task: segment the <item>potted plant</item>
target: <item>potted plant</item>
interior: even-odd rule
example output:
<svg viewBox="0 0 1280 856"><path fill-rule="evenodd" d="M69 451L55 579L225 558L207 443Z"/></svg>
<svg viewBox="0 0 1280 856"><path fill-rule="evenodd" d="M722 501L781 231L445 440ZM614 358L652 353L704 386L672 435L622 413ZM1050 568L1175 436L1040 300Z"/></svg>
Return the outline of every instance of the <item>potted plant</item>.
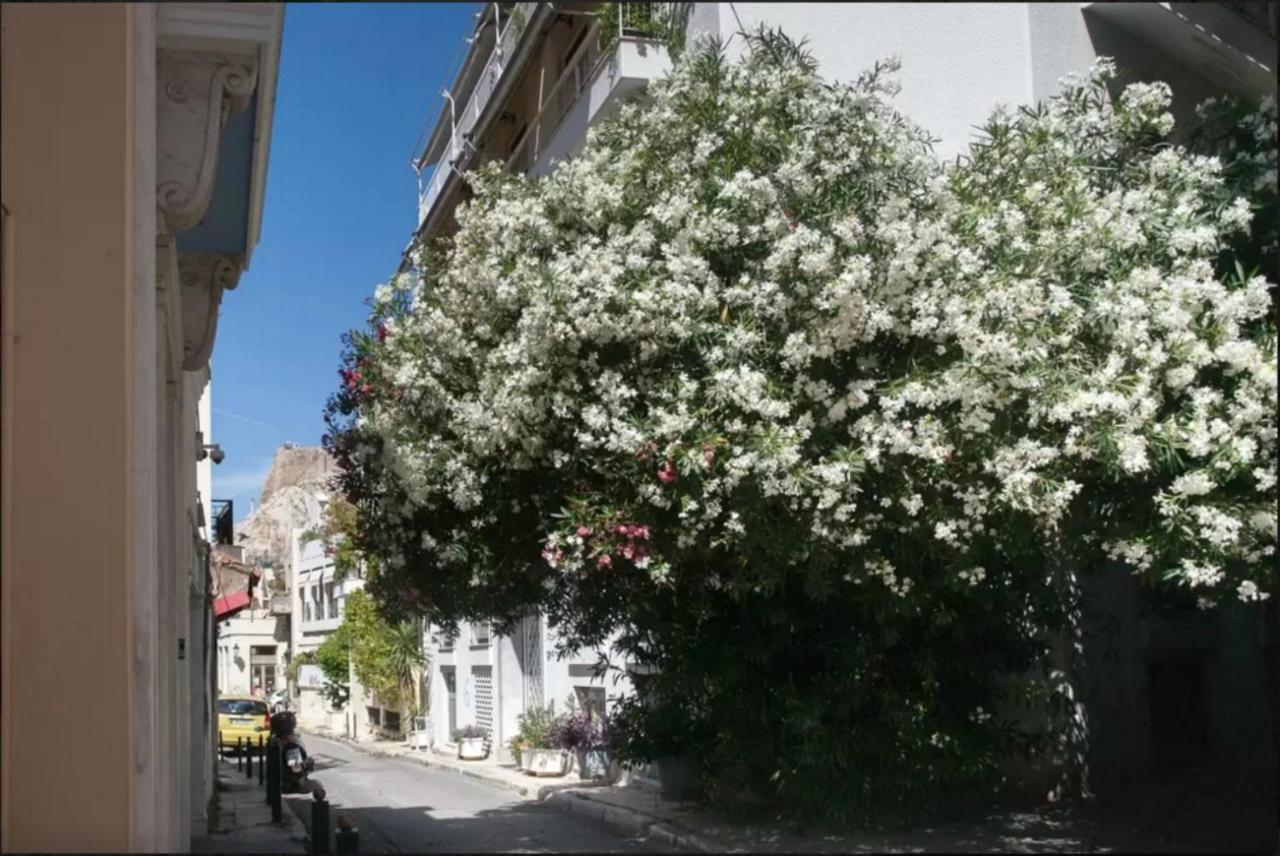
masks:
<svg viewBox="0 0 1280 856"><path fill-rule="evenodd" d="M513 753L518 753L521 769L526 773L539 776L562 776L568 772L571 756L557 741L565 716L556 716L553 703L543 707L533 708L519 716L519 731L510 744Z"/></svg>
<svg viewBox="0 0 1280 856"><path fill-rule="evenodd" d="M605 718L588 710L580 710L570 714L560 722L555 741L566 750L574 753L579 777L585 780L611 779L613 771L606 747L607 735L607 724Z"/></svg>
<svg viewBox="0 0 1280 856"><path fill-rule="evenodd" d="M408 738L410 748L430 748L430 731L427 717L422 715L415 708L414 715L411 720L412 725Z"/></svg>
<svg viewBox="0 0 1280 856"><path fill-rule="evenodd" d="M481 760L488 756L488 732L485 728L473 724L454 731L453 738L458 747L458 758L465 760Z"/></svg>

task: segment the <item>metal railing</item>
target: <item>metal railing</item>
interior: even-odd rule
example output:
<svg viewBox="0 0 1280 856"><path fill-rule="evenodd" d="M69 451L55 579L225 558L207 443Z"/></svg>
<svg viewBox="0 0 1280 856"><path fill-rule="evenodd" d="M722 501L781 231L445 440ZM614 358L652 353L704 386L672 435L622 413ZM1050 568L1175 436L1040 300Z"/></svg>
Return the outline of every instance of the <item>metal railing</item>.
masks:
<svg viewBox="0 0 1280 856"><path fill-rule="evenodd" d="M450 173L461 161L465 161L469 149L475 151L470 135L498 85L537 5L537 2L521 2L506 12L505 21L498 3L490 5L495 19L495 33L494 44L475 85L460 108L447 88L441 95L446 99L450 113L450 124L448 142L424 183L419 175L420 186L418 204L420 224L424 221L442 191Z"/></svg>
<svg viewBox="0 0 1280 856"><path fill-rule="evenodd" d="M211 504L211 514L213 518L211 529L213 543L228 546L234 545L233 500L226 500L212 499Z"/></svg>
<svg viewBox="0 0 1280 856"><path fill-rule="evenodd" d="M553 137L562 122L597 76L602 65L610 59L621 39L665 40L685 3L629 3L619 2L603 13L596 13L596 19L569 61L565 70L547 93L540 98L539 111L528 130L513 149L507 163L508 169L522 173L529 172Z"/></svg>

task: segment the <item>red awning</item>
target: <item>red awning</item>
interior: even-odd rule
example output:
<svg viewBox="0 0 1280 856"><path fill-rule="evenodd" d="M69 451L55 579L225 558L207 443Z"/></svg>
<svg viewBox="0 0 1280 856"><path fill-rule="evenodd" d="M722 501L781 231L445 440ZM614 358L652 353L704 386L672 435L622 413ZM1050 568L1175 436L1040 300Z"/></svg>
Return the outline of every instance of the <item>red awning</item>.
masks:
<svg viewBox="0 0 1280 856"><path fill-rule="evenodd" d="M238 592L221 598L216 599L214 603L215 619L219 621L233 616L250 605L250 595L246 592Z"/></svg>

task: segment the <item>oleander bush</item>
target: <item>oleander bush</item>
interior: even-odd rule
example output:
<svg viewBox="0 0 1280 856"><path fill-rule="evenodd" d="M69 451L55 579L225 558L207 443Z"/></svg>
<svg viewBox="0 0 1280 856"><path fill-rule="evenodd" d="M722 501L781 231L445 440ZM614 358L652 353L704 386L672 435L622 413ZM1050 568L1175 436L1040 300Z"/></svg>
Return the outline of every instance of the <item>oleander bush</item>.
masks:
<svg viewBox="0 0 1280 856"><path fill-rule="evenodd" d="M376 290L368 330L350 333L326 443L339 461L341 490L356 509L351 543L371 563L369 590L390 618L427 613L440 624L493 619L502 630L533 609L545 610L565 649L613 643L629 662L649 667L642 694L613 712L611 745L632 761L689 754L709 775L838 819L864 818L893 807L928 807L939 794L996 788L1005 759L1022 752L1073 764L1070 665L1054 648L1076 630L1080 574L1135 573L1162 596L1211 608L1224 598L1268 598L1276 539L1275 104L1211 103L1190 142L1174 145L1169 88L1156 82L1117 89L1115 66L1104 60L1042 105L995 112L964 158L943 164L924 132L891 108L894 66L879 66L852 83L825 82L801 46L763 30L735 63L716 44L693 45L649 95L591 133L583 153L543 180L481 170L453 240L417 249L418 276L403 276ZM1048 706L1052 715L1037 729L1017 709Z"/></svg>

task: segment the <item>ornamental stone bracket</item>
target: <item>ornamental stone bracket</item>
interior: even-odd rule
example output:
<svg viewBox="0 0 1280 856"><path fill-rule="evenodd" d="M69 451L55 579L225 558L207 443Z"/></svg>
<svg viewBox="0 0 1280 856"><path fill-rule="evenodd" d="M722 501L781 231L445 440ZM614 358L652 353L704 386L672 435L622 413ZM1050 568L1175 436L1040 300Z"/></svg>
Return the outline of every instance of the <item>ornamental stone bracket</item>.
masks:
<svg viewBox="0 0 1280 856"><path fill-rule="evenodd" d="M236 288L243 266L243 257L228 254L187 252L179 254L177 264L180 283L183 339L183 369L189 371L199 370L207 365L213 347L220 304L224 290Z"/></svg>
<svg viewBox="0 0 1280 856"><path fill-rule="evenodd" d="M195 226L205 213L213 192L221 132L230 112L247 110L258 78L257 60L249 57L233 57L215 52L161 49L157 54L157 202L166 231L173 234Z"/></svg>

